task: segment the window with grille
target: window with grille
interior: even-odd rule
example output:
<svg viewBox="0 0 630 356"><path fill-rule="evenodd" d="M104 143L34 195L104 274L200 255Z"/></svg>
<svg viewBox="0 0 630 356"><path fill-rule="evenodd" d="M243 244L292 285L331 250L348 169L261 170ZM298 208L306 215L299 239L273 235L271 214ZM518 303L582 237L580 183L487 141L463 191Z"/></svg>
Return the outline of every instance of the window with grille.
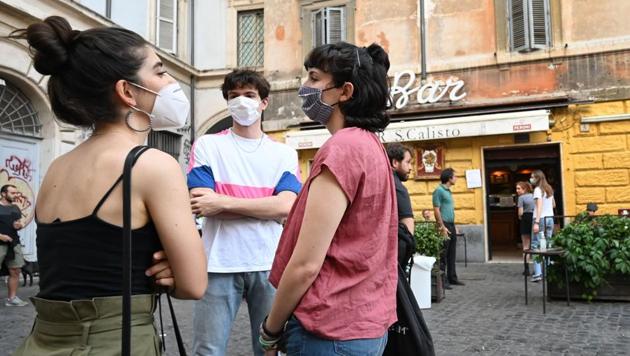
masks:
<svg viewBox="0 0 630 356"><path fill-rule="evenodd" d="M327 7L312 12L313 48L323 44L331 44L346 40L346 30L345 7Z"/></svg>
<svg viewBox="0 0 630 356"><path fill-rule="evenodd" d="M176 53L177 41L177 0L157 0L157 28L156 32L157 44L158 47L172 53Z"/></svg>
<svg viewBox="0 0 630 356"><path fill-rule="evenodd" d="M238 63L239 67L256 67L263 66L264 62L264 14L262 10L238 12Z"/></svg>
<svg viewBox="0 0 630 356"><path fill-rule="evenodd" d="M0 131L15 134L36 137L41 137L41 124L37 114L28 98L21 91L4 80L0 80Z"/></svg>
<svg viewBox="0 0 630 356"><path fill-rule="evenodd" d="M172 156L177 160L179 160L181 137L180 135L167 131L151 131L148 137L148 146L151 147L156 148L167 153Z"/></svg>
<svg viewBox="0 0 630 356"><path fill-rule="evenodd" d="M511 51L526 52L547 48L551 46L551 33L549 0L508 0L508 17L510 44Z"/></svg>

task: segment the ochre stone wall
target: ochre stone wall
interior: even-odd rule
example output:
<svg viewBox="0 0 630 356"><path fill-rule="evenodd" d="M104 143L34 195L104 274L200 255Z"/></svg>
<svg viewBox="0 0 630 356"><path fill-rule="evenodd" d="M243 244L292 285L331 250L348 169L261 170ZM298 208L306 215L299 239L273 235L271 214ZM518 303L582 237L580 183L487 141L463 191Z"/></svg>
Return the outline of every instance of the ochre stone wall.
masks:
<svg viewBox="0 0 630 356"><path fill-rule="evenodd" d="M571 215L583 211L587 202L597 202L600 214L617 214L618 209L625 208L630 208L630 119L621 121L613 121L590 124L587 132L581 132L580 127L580 118L596 116L630 114L630 100L625 100L570 107L566 110L560 110L554 118L567 123L574 123L571 127L561 132L555 132L551 135L556 139L565 141L565 150L563 160L564 169L566 205L567 213Z"/></svg>

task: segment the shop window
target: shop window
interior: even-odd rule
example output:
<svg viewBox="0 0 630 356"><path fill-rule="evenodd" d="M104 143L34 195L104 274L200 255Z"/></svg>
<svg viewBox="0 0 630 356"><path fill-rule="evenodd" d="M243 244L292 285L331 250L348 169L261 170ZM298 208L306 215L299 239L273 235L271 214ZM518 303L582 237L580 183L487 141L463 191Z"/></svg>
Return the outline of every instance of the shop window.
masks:
<svg viewBox="0 0 630 356"><path fill-rule="evenodd" d="M264 63L264 14L262 9L260 10L238 12L238 63L239 67L261 67Z"/></svg>
<svg viewBox="0 0 630 356"><path fill-rule="evenodd" d="M181 147L181 135L167 131L151 131L148 137L148 147L156 148L167 153L172 156L178 161Z"/></svg>
<svg viewBox="0 0 630 356"><path fill-rule="evenodd" d="M157 0L157 17L156 22L157 26L156 31L157 46L162 49L175 54L177 46L177 0Z"/></svg>
<svg viewBox="0 0 630 356"><path fill-rule="evenodd" d="M510 44L511 51L522 52L530 52L535 50L547 48L551 46L551 29L549 0L508 0L508 20Z"/></svg>
<svg viewBox="0 0 630 356"><path fill-rule="evenodd" d="M4 80L0 79L0 131L13 134L35 137L41 137L41 124L37 114L28 98L21 91Z"/></svg>

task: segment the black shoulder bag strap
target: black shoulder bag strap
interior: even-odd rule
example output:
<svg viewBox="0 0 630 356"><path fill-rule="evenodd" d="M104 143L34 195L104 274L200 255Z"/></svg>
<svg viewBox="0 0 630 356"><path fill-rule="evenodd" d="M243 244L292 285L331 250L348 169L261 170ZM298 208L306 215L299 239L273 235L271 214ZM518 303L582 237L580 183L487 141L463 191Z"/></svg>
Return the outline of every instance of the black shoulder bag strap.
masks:
<svg viewBox="0 0 630 356"><path fill-rule="evenodd" d="M131 216L131 172L132 168L139 156L150 148L146 146L137 146L132 149L127 156L124 163L123 174L123 291L122 300L123 304L122 317L122 356L131 356L131 305L132 283L132 239ZM170 295L166 293L179 353L182 356L186 356L186 352L179 328L177 322L171 300ZM160 323L161 321L161 302L160 305ZM162 343L164 349L165 343L162 337Z"/></svg>
<svg viewBox="0 0 630 356"><path fill-rule="evenodd" d="M131 305L132 283L132 257L131 253L132 249L131 207L131 172L132 168L139 156L150 147L144 146L135 146L128 154L125 160L123 170L123 264L122 313L122 345L121 356L130 356L131 336Z"/></svg>

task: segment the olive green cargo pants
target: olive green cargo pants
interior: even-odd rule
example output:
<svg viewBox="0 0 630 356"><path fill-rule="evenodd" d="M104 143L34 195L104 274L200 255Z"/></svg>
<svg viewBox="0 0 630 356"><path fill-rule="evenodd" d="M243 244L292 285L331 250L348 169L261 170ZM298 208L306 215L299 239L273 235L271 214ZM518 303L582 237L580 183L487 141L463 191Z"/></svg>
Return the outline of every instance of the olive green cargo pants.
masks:
<svg viewBox="0 0 630 356"><path fill-rule="evenodd" d="M31 333L14 353L15 356L85 356L90 355L109 356L120 355L121 347L122 297L115 297L95 298L91 300L78 300L69 302L48 300L34 297L30 299L38 313ZM154 325L155 295L137 295L132 297L131 334L131 355L138 356L160 355L160 342Z"/></svg>

